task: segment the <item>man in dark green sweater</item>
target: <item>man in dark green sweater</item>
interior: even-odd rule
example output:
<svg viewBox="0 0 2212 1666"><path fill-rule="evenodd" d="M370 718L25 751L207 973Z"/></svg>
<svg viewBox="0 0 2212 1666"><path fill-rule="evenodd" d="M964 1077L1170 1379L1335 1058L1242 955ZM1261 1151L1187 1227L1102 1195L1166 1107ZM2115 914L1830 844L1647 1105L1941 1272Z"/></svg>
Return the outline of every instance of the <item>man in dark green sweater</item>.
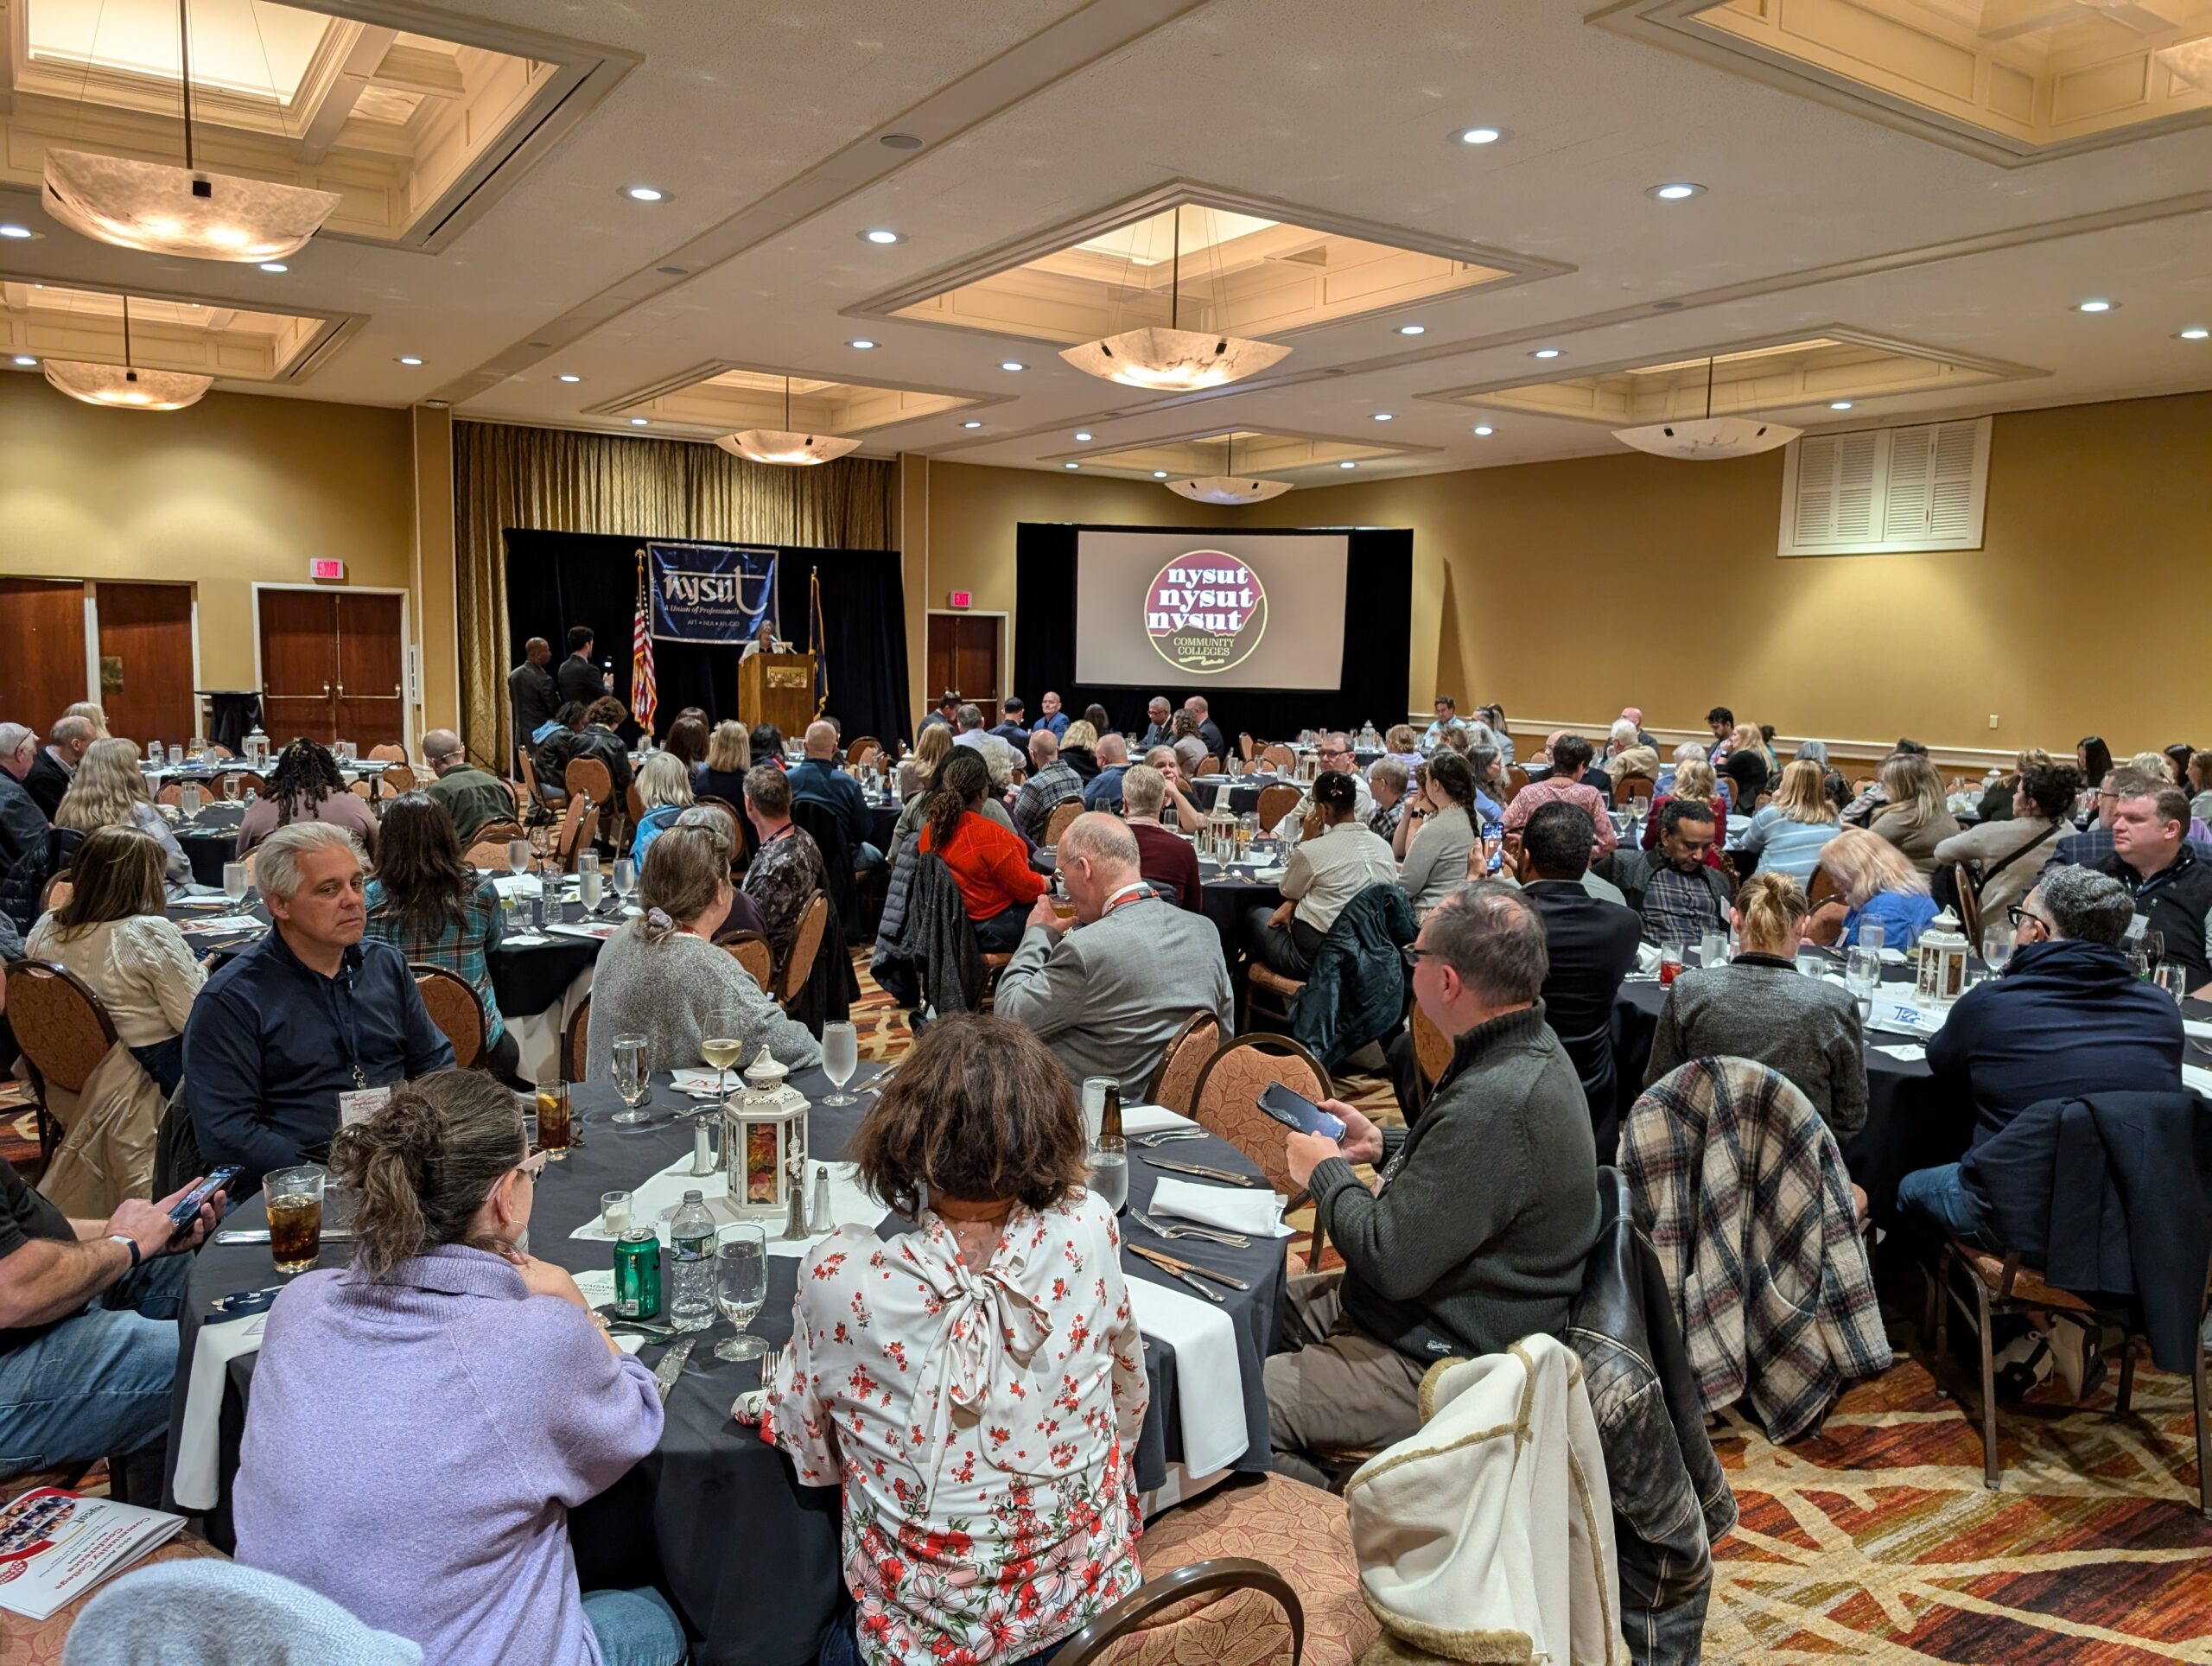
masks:
<svg viewBox="0 0 2212 1666"><path fill-rule="evenodd" d="M1265 1371L1276 1472L1329 1485L1328 1455L1387 1446L1418 1430L1418 1384L1434 1362L1500 1352L1527 1334L1561 1332L1599 1227L1596 1162L1590 1117L1575 1067L1547 1024L1540 994L1548 967L1542 919L1517 888L1487 881L1463 887L1429 914L1412 950L1414 991L1426 1014L1455 1041L1452 1062L1411 1128L1384 1131L1340 1100L1325 1105L1348 1125L1343 1144L1295 1132L1287 1137L1292 1180L1309 1187L1345 1270L1294 1280L1287 1294L1287 1339L1294 1350L1269 1358ZM1371 1193L1352 1163L1379 1164L1381 1175Z"/></svg>

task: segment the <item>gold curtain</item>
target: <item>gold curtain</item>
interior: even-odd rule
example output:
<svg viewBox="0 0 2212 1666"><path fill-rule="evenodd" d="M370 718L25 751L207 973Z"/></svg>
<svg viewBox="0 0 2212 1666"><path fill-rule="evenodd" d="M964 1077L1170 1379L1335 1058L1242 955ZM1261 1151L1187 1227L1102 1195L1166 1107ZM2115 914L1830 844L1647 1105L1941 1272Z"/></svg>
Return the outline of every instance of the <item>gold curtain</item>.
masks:
<svg viewBox="0 0 2212 1666"><path fill-rule="evenodd" d="M697 443L459 421L451 426L456 533L456 587L464 736L480 754L512 762L514 744L505 682L510 665L504 531L509 528L637 537L862 549L898 548L894 463L855 456L807 468L759 465Z"/></svg>

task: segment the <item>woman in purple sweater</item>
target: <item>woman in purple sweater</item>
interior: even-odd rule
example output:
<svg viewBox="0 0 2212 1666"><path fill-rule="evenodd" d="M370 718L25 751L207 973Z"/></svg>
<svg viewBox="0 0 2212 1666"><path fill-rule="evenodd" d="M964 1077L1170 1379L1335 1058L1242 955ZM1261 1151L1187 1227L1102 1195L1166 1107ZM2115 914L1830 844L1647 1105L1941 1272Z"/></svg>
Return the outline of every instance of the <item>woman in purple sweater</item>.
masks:
<svg viewBox="0 0 2212 1666"><path fill-rule="evenodd" d="M411 1638L444 1666L674 1666L686 1652L681 1625L652 1590L581 1593L566 1527L566 1511L604 1491L657 1446L664 1416L652 1374L614 1345L566 1270L519 1252L544 1154L529 1154L516 1097L488 1075L446 1070L396 1088L385 1108L341 1132L334 1152L334 1175L358 1190L353 1265L298 1276L272 1306L257 1369L234 1493L238 1561L286 1576L341 1604L368 1625Z"/></svg>

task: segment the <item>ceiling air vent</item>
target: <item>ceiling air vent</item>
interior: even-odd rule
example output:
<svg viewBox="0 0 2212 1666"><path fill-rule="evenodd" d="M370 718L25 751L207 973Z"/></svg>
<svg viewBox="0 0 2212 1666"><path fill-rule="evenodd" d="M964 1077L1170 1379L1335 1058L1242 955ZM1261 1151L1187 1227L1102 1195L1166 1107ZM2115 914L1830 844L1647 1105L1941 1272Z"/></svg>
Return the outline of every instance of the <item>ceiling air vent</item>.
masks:
<svg viewBox="0 0 2212 1666"><path fill-rule="evenodd" d="M1777 552L1782 556L1903 553L1980 548L1982 543L1991 417L1946 423L1815 435L1796 441L1786 455Z"/></svg>

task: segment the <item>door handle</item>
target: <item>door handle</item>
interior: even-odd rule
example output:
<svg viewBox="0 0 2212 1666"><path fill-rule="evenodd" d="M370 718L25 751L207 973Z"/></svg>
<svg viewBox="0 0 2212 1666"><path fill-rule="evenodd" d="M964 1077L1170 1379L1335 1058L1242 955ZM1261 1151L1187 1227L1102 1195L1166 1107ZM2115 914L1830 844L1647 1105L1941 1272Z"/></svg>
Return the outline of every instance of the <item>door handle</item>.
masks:
<svg viewBox="0 0 2212 1666"><path fill-rule="evenodd" d="M327 683L322 685L322 694L327 696L330 695L332 689L330 684Z"/></svg>
<svg viewBox="0 0 2212 1666"><path fill-rule="evenodd" d="M327 686L327 691L334 691L340 697L343 698L345 691L342 684Z"/></svg>

